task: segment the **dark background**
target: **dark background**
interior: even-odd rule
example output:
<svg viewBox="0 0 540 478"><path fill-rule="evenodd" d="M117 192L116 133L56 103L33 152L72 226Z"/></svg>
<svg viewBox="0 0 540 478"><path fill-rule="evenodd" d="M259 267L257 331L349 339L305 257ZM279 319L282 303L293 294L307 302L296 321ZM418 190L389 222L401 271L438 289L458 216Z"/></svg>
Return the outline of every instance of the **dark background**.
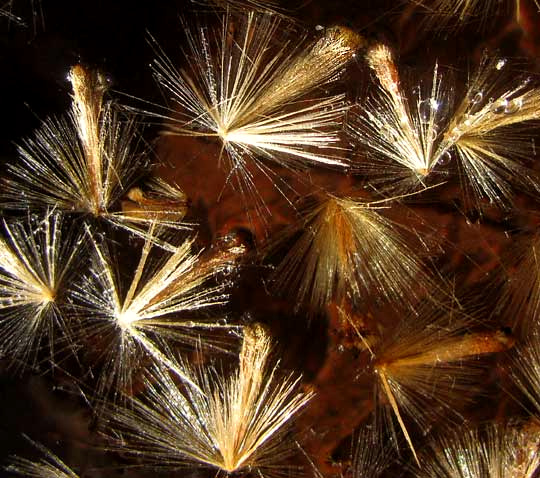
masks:
<svg viewBox="0 0 540 478"><path fill-rule="evenodd" d="M186 1L68 0L15 0L4 7L20 18L24 24L0 16L0 110L3 118L0 130L0 165L16 157L14 142L30 134L47 115L63 113L70 105L70 88L66 78L70 67L79 62L109 74L117 98L125 103L139 105L131 96L158 103L163 101L148 67L156 55L148 41L150 32L168 55L180 61L183 34L180 19L213 15L209 8ZM485 47L520 60L526 70L534 74L538 67L537 17L531 2L524 0L521 20L517 22L512 13L512 5L502 3L498 10L485 21L473 21L464 27L434 31L426 27L424 10L396 0L313 0L298 5L289 12L310 35L316 35L315 26L345 25L373 40L385 40L397 50L400 66L428 76L435 60L455 71L456 77L465 79L467 67L478 62ZM253 291L264 272L251 268L241 278L234 305L241 313L250 312L259 320L269 323L285 350L285 364L303 370L307 380L318 386L319 400L304 420L321 441L317 463L329 462L329 454L346 463L349 457L350 434L358 423L362 423L369 410L369 393L361 388L362 378L351 388L347 383L360 366L353 352L340 353L340 334L331 315L304 320L296 316L290 303L274 300L264 293L259 296ZM85 477L149 476L137 469L123 468L124 460L117 454L101 451L104 443L93 431L90 408L64 373L55 376L27 373L19 378L5 371L0 377L0 455L4 458L14 453L38 456L20 435L24 433L49 447ZM466 218L440 207L432 208L421 205L418 210L453 233L453 239L489 269L492 258L484 245L489 242L502 247L508 242L503 233L508 225L497 222L464 230ZM353 99L363 94L367 81L365 66L356 61L346 76L348 94ZM215 205L205 200L205 192L200 190L198 198L192 198L199 214L210 216ZM501 395L493 395L477 414L483 418L497 413L496 404ZM160 147L155 141L160 126L151 125L143 131L150 144ZM212 238L224 224L201 217ZM194 470L165 476L211 476L206 472ZM331 469L338 474L340 466ZM491 385L493 377L485 379Z"/></svg>

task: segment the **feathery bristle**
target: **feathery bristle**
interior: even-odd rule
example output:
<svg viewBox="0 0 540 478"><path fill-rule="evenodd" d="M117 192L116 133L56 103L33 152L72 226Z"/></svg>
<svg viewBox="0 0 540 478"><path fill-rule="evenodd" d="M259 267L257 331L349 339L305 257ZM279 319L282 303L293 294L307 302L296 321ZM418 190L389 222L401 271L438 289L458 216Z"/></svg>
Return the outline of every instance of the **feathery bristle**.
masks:
<svg viewBox="0 0 540 478"><path fill-rule="evenodd" d="M514 381L529 400L534 407L534 412L540 419L540 328L537 324L523 342L516 348L512 357L512 366L510 372Z"/></svg>
<svg viewBox="0 0 540 478"><path fill-rule="evenodd" d="M55 348L66 341L71 342L70 328L61 309L69 287L68 279L73 273L73 267L78 254L82 240L68 234L62 234L62 216L57 213L48 212L44 217L30 216L28 220L9 223L4 221L5 238L0 238L0 309L2 313L0 320L0 349L1 355L11 361L13 365L35 365L38 353L46 338L52 359ZM68 343L67 347L72 347L73 343Z"/></svg>
<svg viewBox="0 0 540 478"><path fill-rule="evenodd" d="M428 449L421 455L421 469L417 470L417 477L422 478L430 478L435 477L442 478L533 478L540 467L540 450L538 446L538 429L530 431L525 428L519 428L508 425L491 424L480 430L469 428L461 429L438 436L432 440Z"/></svg>
<svg viewBox="0 0 540 478"><path fill-rule="evenodd" d="M491 8L501 3L500 0L455 0L451 1L447 0L436 0L431 6L432 10L438 14L443 15L450 15L455 17L459 17L460 20L483 13L491 11Z"/></svg>
<svg viewBox="0 0 540 478"><path fill-rule="evenodd" d="M492 19L502 12L507 15L512 14L512 8L515 16L519 21L521 12L520 4L522 0L412 0L416 4L422 5L425 9L428 15L425 23L428 29L439 30L459 29L461 27L472 22L478 24L483 28L492 25ZM540 9L540 1L534 0L534 4Z"/></svg>
<svg viewBox="0 0 540 478"><path fill-rule="evenodd" d="M17 25L25 26L25 23L22 18L18 16L12 12L12 6L13 0L3 3L0 9L0 18L7 18L8 24L13 23Z"/></svg>
<svg viewBox="0 0 540 478"><path fill-rule="evenodd" d="M350 198L328 197L304 217L300 226L304 231L276 270L275 276L279 290L297 291L299 302L307 301L313 310L320 310L333 300L339 302L346 297L363 300L374 294L389 302L394 301L412 303L433 292L433 284L414 251L407 244L405 238L400 235L398 226L380 214L377 209L386 207L382 204L360 202Z"/></svg>
<svg viewBox="0 0 540 478"><path fill-rule="evenodd" d="M458 29L464 25L472 22L479 24L483 27L488 25L488 19L492 18L500 12L501 8L505 1L497 0L414 0L414 3L424 7L427 15L425 22L424 22L428 29L437 30L447 30ZM517 6L520 0L512 0Z"/></svg>
<svg viewBox="0 0 540 478"><path fill-rule="evenodd" d="M233 11L244 13L244 12L249 11L262 12L275 15L281 15L286 16L286 9L281 6L279 1L275 0L203 0L207 3L212 4L223 9Z"/></svg>
<svg viewBox="0 0 540 478"><path fill-rule="evenodd" d="M33 461L26 458L15 456L10 459L11 464L5 468L6 471L28 478L78 478L80 477L59 458L42 445L31 440L28 440L45 456L38 461Z"/></svg>
<svg viewBox="0 0 540 478"><path fill-rule="evenodd" d="M285 439L289 420L308 403L313 394L297 392L300 379L290 375L280 378L278 374L278 364L270 362L271 339L262 327L256 326L246 329L238 367L229 377L224 377L214 368L200 368L192 373L192 380L199 387L186 387L182 390L162 371L157 372L154 380L147 382L147 396L145 401L134 400L129 408L111 409L110 418L113 425L118 427L123 440L122 451L131 455L143 456L145 465L170 469L176 469L193 464L204 465L228 473L244 470L256 470L263 476L280 476L287 470L283 462L292 452L293 444Z"/></svg>
<svg viewBox="0 0 540 478"><path fill-rule="evenodd" d="M31 0L25 3L27 4L26 9L22 9L20 4L24 2L13 0L3 0L0 4L0 19L3 18L7 20L7 30L9 30L12 24L19 27L28 28L32 27L34 36L38 34L38 31L45 31L45 18L41 0Z"/></svg>
<svg viewBox="0 0 540 478"><path fill-rule="evenodd" d="M363 427L354 439L354 447L352 455L352 478L378 478L382 473L392 462L394 455L388 445L384 445L379 439L378 434L368 427Z"/></svg>
<svg viewBox="0 0 540 478"><path fill-rule="evenodd" d="M502 277L494 286L502 289L498 303L498 309L504 312L508 317L513 319L512 327L518 330L520 336L528 336L536 333L536 325L537 319L540 315L540 234L529 234L516 237L515 244L502 259L503 266L499 268L499 272Z"/></svg>
<svg viewBox="0 0 540 478"><path fill-rule="evenodd" d="M143 246L140 259L126 294L120 289L120 276L116 273L111 255L106 245L98 243L89 235L95 249L94 259L91 274L81 283L76 285L75 296L79 300L83 331L91 337L104 341L101 359L105 367L99 379L98 395L106 395L112 387L115 397L118 392L130 390L133 372L143 356L149 356L154 360L168 366L173 366L165 351L168 341L175 341L185 344L198 344L200 336L204 336L204 345L210 346L213 342L207 342L209 329L229 329L235 326L227 325L226 320L206 316L207 310L225 303L227 282L222 278L221 283L212 285L211 280L219 273L230 267L234 258L234 253L229 258L224 255L204 261L200 256L191 252L193 240L186 240L157 267L148 266L153 240L151 227L148 238ZM185 380L190 380L184 370L174 368L175 373ZM213 346L220 345L217 338Z"/></svg>

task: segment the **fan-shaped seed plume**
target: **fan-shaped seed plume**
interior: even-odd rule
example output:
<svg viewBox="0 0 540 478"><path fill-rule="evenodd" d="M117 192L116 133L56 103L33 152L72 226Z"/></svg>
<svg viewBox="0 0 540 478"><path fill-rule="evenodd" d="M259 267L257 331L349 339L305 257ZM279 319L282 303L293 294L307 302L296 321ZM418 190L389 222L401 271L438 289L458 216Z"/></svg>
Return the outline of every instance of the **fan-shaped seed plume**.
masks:
<svg viewBox="0 0 540 478"><path fill-rule="evenodd" d="M289 422L309 401L313 394L298 392L300 377L295 378L293 374L279 376L277 363L271 361L271 340L265 330L258 325L246 329L237 369L228 376L211 367L200 367L192 373L192 379L199 387L179 387L162 371L157 371L155 379L147 382L147 395L145 400L135 400L129 407L110 411L111 424L121 432L123 442L122 451L130 455L143 456L146 465L174 470L194 464L204 465L227 474L238 471L255 470L262 476L283 476L288 467L284 462L293 452L294 444L287 439Z"/></svg>
<svg viewBox="0 0 540 478"><path fill-rule="evenodd" d="M227 282L222 276L220 283L212 283L216 276L230 269L241 250L225 251L204 259L191 251L193 240L186 240L157 265L149 264L153 241L151 228L127 291L122 290L119 276L115 269L112 256L106 244L99 244L89 235L95 250L91 274L78 284L74 295L78 298L83 332L93 340L100 340L103 348L100 360L103 366L98 385L98 395L106 395L110 390L116 396L119 391L129 392L134 372L138 367L142 357L147 356L160 363L173 367L173 363L168 357L167 342L174 341L186 344L198 344L200 336L204 338L203 345L219 347L219 338L212 342L208 330L226 330L236 327L227 324L225 319L217 319L206 314L213 308L227 302ZM174 372L184 380L191 380L183 369L174 368Z"/></svg>
<svg viewBox="0 0 540 478"><path fill-rule="evenodd" d="M82 238L72 231L62 232L62 217L59 213L48 212L44 217L30 215L29 219L3 223L5 235L0 241L0 350L2 357L10 361L13 366L36 365L40 349L44 346L48 346L50 358L54 357L55 348L73 348L71 327L62 309L67 297L74 266L79 255Z"/></svg>
<svg viewBox="0 0 540 478"><path fill-rule="evenodd" d="M297 228L303 231L275 272L278 290L296 291L299 303L306 301L313 310L320 310L334 299L338 303L346 297L366 299L373 293L385 300L412 303L434 292L434 282L425 271L420 260L399 231L398 226L380 214L379 210L385 204L365 203L349 198L340 198L328 196L308 213Z"/></svg>
<svg viewBox="0 0 540 478"><path fill-rule="evenodd" d="M323 36L310 45L291 32L291 25L278 16L251 12L241 16L223 15L220 31L200 26L195 30L186 25L189 50L185 53L189 63L187 69L179 69L162 53L153 66L158 81L167 92L178 111L165 115L169 133L178 135L216 137L221 140L231 178L239 191L260 200L251 176L257 171L266 176L273 174L265 159L288 168L304 167L310 165L343 166L343 161L339 157L341 124L347 105L343 95L312 97L317 88L327 86L341 75L346 65L363 43L363 39L346 28L336 27L328 29ZM283 30L289 32L293 38L279 43L275 41ZM259 211L265 206L259 202Z"/></svg>
<svg viewBox="0 0 540 478"><path fill-rule="evenodd" d="M537 475L540 464L540 452L538 444L538 427L524 427L496 424L490 424L481 429L465 428L441 434L432 439L428 447L423 453L420 460L421 468L415 473L420 478L431 478L435 476L439 478L532 478Z"/></svg>
<svg viewBox="0 0 540 478"><path fill-rule="evenodd" d="M367 52L367 60L380 85L377 95L369 99L358 115L352 115L349 127L352 135L360 140L374 155L374 162L359 163L358 168L365 171L390 189L406 190L417 188L428 181L435 171L447 170L455 163L466 203L480 209L483 198L501 208L510 208L515 189L533 191L537 186L537 174L525 163L531 152L530 138L525 134L540 117L538 98L540 90L508 73L505 59L486 56L475 75L469 81L466 94L456 108L452 108L450 94L453 84L444 80L436 64L429 92L421 85L416 88L418 96L412 105L407 92L403 90L391 50L383 45L375 45ZM381 168L381 162L388 164L388 168Z"/></svg>
<svg viewBox="0 0 540 478"><path fill-rule="evenodd" d="M134 118L121 118L113 101L103 99L109 84L103 74L76 65L70 70L69 79L73 90L71 113L66 117L46 119L35 133L33 138L28 138L18 148L21 161L8 165L9 176L4 179L4 190L2 194L3 207L18 209L54 208L104 217L121 224L125 221L149 223L162 217L154 215L150 217L123 215L120 209L119 199L126 193L145 165L145 159L139 150ZM164 206L162 216L167 211Z"/></svg>
<svg viewBox="0 0 540 478"><path fill-rule="evenodd" d="M365 144L374 156L364 163L360 163L356 166L384 184L395 183L391 188L404 190L415 189L425 183L437 161L436 155L438 134L447 113L448 103L448 94L443 85L437 65L434 69L431 85L427 88L423 85L417 87L418 96L412 103L403 88L393 53L387 45L376 44L369 49L365 57L377 79L379 86L377 92L363 103L357 114L352 115L348 125L352 135ZM386 165L381 167L380 160Z"/></svg>
<svg viewBox="0 0 540 478"><path fill-rule="evenodd" d="M415 448L405 422L405 415L413 420L422 430L426 430L435 419L457 419L459 415L454 406L470 399L479 391L478 380L482 370L479 364L475 362L479 356L507 350L514 345L514 339L501 332L467 332L470 320L453 311L447 311L441 306L439 310L425 311L419 315L402 319L395 329L385 334L374 350L374 370L377 376L376 399L382 407L378 411L383 422L379 426L385 425L392 431L394 443L398 442L391 415L394 415L416 460L418 460Z"/></svg>
<svg viewBox="0 0 540 478"><path fill-rule="evenodd" d="M536 184L537 178L534 172L525 165L524 161L529 159L532 151L531 140L527 133L532 123L540 121L540 89L530 85L529 79L520 79L509 72L507 62L504 58L490 57L486 55L476 73L468 83L467 93L455 111L444 134L437 154L439 158L449 155L456 158L461 176L474 202L486 196L490 201L499 205L509 205L515 188L531 190Z"/></svg>

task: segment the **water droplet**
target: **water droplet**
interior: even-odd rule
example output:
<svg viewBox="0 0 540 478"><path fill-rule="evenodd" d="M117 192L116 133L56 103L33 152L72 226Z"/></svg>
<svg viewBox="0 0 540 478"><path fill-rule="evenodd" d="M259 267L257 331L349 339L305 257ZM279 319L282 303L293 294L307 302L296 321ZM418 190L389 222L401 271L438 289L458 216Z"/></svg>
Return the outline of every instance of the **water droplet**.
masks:
<svg viewBox="0 0 540 478"><path fill-rule="evenodd" d="M227 319L225 318L221 318L217 320L217 324L221 326L226 326L227 324Z"/></svg>
<svg viewBox="0 0 540 478"><path fill-rule="evenodd" d="M428 99L418 102L418 111L420 120L425 123L430 121L431 114L431 110L432 110L430 102Z"/></svg>
<svg viewBox="0 0 540 478"><path fill-rule="evenodd" d="M104 80L108 87L112 87L115 83L113 76L109 74L105 75L104 76Z"/></svg>
<svg viewBox="0 0 540 478"><path fill-rule="evenodd" d="M223 272L225 275L229 275L233 273L235 270L235 268L233 264L228 264L223 267Z"/></svg>
<svg viewBox="0 0 540 478"><path fill-rule="evenodd" d="M429 123L433 118L434 114L439 108L439 102L432 98L430 99L426 99L418 102L418 112L420 120L425 123Z"/></svg>
<svg viewBox="0 0 540 478"><path fill-rule="evenodd" d="M494 114L504 114L508 105L508 100L504 99L503 99L496 102L492 105L491 110Z"/></svg>
<svg viewBox="0 0 540 478"><path fill-rule="evenodd" d="M508 102L505 108L504 113L507 114L513 114L519 111L523 105L523 101L522 98L517 98Z"/></svg>
<svg viewBox="0 0 540 478"><path fill-rule="evenodd" d="M476 90L474 90L470 92L469 96L470 100L469 109L469 113L473 114L477 112L482 106L484 98L484 95L482 91Z"/></svg>
<svg viewBox="0 0 540 478"><path fill-rule="evenodd" d="M439 157L438 164L440 166L447 166L450 162L452 158L452 155L450 151L446 151Z"/></svg>
<svg viewBox="0 0 540 478"><path fill-rule="evenodd" d="M502 58L498 60L496 64L496 68L497 70L501 70L506 65L507 61L505 58Z"/></svg>
<svg viewBox="0 0 540 478"><path fill-rule="evenodd" d="M481 91L476 91L471 94L472 100L471 98L471 103L475 105L479 103L483 100L483 92Z"/></svg>

